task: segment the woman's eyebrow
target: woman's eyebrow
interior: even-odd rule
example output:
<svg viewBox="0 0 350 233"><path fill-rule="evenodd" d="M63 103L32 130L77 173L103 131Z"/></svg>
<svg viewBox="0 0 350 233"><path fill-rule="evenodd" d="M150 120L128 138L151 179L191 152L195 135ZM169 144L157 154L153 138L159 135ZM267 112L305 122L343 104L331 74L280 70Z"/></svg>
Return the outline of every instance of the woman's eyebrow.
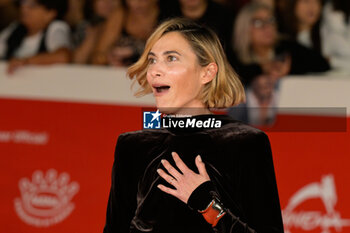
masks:
<svg viewBox="0 0 350 233"><path fill-rule="evenodd" d="M174 53L179 55L180 57L181 55L179 52L172 50L168 51L166 51L162 54L165 55L166 55ZM150 51L148 54L148 56L155 56L156 58L156 54L154 52Z"/></svg>
<svg viewBox="0 0 350 233"><path fill-rule="evenodd" d="M179 55L180 56L182 55L178 52L173 50L169 50L171 51L166 51L162 54L165 55L166 55L174 53Z"/></svg>
<svg viewBox="0 0 350 233"><path fill-rule="evenodd" d="M154 53L150 51L148 54L148 56L156 56L155 53Z"/></svg>

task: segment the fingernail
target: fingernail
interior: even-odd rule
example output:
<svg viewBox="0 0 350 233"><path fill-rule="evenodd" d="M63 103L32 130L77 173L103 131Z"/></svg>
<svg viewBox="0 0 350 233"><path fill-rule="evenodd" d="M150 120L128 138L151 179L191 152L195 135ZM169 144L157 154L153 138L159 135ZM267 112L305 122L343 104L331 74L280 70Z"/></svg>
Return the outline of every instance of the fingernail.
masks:
<svg viewBox="0 0 350 233"><path fill-rule="evenodd" d="M157 184L157 188L161 189L159 184L158 186Z"/></svg>
<svg viewBox="0 0 350 233"><path fill-rule="evenodd" d="M156 173L160 173L160 169L155 170L158 172Z"/></svg>
<svg viewBox="0 0 350 233"><path fill-rule="evenodd" d="M162 159L161 162L163 165L165 161Z"/></svg>
<svg viewBox="0 0 350 233"><path fill-rule="evenodd" d="M171 152L172 156L175 156L176 155L175 152Z"/></svg>
<svg viewBox="0 0 350 233"><path fill-rule="evenodd" d="M198 157L199 162L202 162L201 156L200 155L196 156Z"/></svg>

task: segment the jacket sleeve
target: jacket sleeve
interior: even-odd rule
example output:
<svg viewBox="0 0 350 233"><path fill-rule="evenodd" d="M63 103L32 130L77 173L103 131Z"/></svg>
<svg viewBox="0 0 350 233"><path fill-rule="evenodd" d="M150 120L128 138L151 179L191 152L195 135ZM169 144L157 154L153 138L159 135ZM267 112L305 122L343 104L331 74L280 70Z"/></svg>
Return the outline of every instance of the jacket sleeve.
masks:
<svg viewBox="0 0 350 233"><path fill-rule="evenodd" d="M222 205L226 211L226 215L219 221L214 230L221 233L226 232L242 233L244 232L251 233L255 232L262 233L283 233L283 225L276 182L270 144L267 135L263 133L259 133L255 137L248 145L251 145L245 149L247 153L241 156L242 158L240 172L240 183L238 191L239 193L237 202L241 205L242 213L234 213L232 209L223 202ZM191 195L187 204L193 209L198 210L203 210L214 197L220 199L220 194L213 184L201 184Z"/></svg>
<svg viewBox="0 0 350 233"><path fill-rule="evenodd" d="M130 157L131 157L125 149L124 146L125 137L122 135L120 135L116 146L115 153L115 157L113 166L112 171L112 179L108 203L107 208L106 219L106 223L103 232L106 233L129 232L130 227L130 223L134 215L136 207L136 199L137 185L133 183L133 174Z"/></svg>

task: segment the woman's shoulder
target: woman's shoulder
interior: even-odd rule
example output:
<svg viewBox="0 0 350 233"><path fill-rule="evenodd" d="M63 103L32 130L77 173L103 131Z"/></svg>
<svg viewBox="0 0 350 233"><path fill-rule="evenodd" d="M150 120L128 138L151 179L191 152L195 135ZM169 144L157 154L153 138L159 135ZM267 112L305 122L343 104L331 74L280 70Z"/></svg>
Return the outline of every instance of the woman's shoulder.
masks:
<svg viewBox="0 0 350 233"><path fill-rule="evenodd" d="M264 131L247 124L240 120L238 120L231 116L226 114L222 114L224 115L216 115L213 117L217 120L221 121L221 127L218 129L224 130L222 131L229 130L229 131L233 130L238 133L251 133L255 134L256 133L260 133Z"/></svg>
<svg viewBox="0 0 350 233"><path fill-rule="evenodd" d="M58 49L65 48L70 49L71 47L71 40L70 33L71 33L69 25L65 22L60 20L55 20L50 23L50 24L47 29L46 40L46 47L49 52L52 52L57 50Z"/></svg>
<svg viewBox="0 0 350 233"><path fill-rule="evenodd" d="M250 125L238 120L236 120L228 116L227 115L226 121L221 128L211 133L214 137L218 138L226 138L229 140L234 139L247 140L254 139L258 137L267 137L266 133L263 131Z"/></svg>
<svg viewBox="0 0 350 233"><path fill-rule="evenodd" d="M127 132L120 134L118 138L118 143L123 143L127 142L134 143L142 143L153 142L160 139L168 134L168 132L166 130L162 129L142 129L144 130L139 130L135 131Z"/></svg>
<svg viewBox="0 0 350 233"><path fill-rule="evenodd" d="M163 141L167 137L177 136L179 137L184 136L204 134L212 138L213 142L222 143L230 142L239 140L240 141L246 141L255 140L258 138L267 138L267 136L264 131L263 131L233 118L227 115L216 115L214 116L210 116L210 120L215 119L216 121L220 121L220 127L205 128L199 129L195 129L191 128L187 129L169 129L165 128L157 129L147 129L123 133L119 135L118 143L125 143L129 144L136 143L140 145L152 144L154 147L154 143ZM208 118L202 117L195 118L203 120Z"/></svg>
<svg viewBox="0 0 350 233"><path fill-rule="evenodd" d="M53 21L49 24L49 25L47 30L52 32L58 30L70 31L70 27L69 26L65 21L59 20L55 20Z"/></svg>
<svg viewBox="0 0 350 233"><path fill-rule="evenodd" d="M239 158L240 161L244 161L248 163L260 161L266 159L270 159L272 154L270 141L268 135L263 131L259 129L237 120L233 120L225 125L220 129L215 132L210 133L214 146L219 150L224 152L228 154L233 153L235 158Z"/></svg>

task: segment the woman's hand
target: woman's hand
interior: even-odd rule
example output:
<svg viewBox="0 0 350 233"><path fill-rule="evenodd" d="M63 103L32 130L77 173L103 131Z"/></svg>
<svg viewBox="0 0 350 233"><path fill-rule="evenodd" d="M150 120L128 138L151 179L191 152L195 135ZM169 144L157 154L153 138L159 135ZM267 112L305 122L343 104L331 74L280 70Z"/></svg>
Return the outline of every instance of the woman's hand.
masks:
<svg viewBox="0 0 350 233"><path fill-rule="evenodd" d="M8 62L7 71L8 74L12 74L19 68L24 66L28 63L27 60L28 59L19 59L15 58L17 59L12 59Z"/></svg>
<svg viewBox="0 0 350 233"><path fill-rule="evenodd" d="M291 57L290 55L286 55L282 57L284 58L278 59L276 59L270 62L268 62L262 65L264 73L268 74L269 75L276 81L285 76L288 75L291 69Z"/></svg>
<svg viewBox="0 0 350 233"><path fill-rule="evenodd" d="M196 173L189 169L176 152L172 152L172 155L175 162L181 173L176 170L167 160L162 160L162 165L166 168L170 175L161 169L156 170L163 179L176 188L177 189L172 189L160 184L157 187L164 192L176 197L182 201L187 204L189 198L193 191L201 184L205 182L210 180L209 176L205 168L205 164L202 161L199 154L195 159L195 163L198 169L199 174Z"/></svg>

